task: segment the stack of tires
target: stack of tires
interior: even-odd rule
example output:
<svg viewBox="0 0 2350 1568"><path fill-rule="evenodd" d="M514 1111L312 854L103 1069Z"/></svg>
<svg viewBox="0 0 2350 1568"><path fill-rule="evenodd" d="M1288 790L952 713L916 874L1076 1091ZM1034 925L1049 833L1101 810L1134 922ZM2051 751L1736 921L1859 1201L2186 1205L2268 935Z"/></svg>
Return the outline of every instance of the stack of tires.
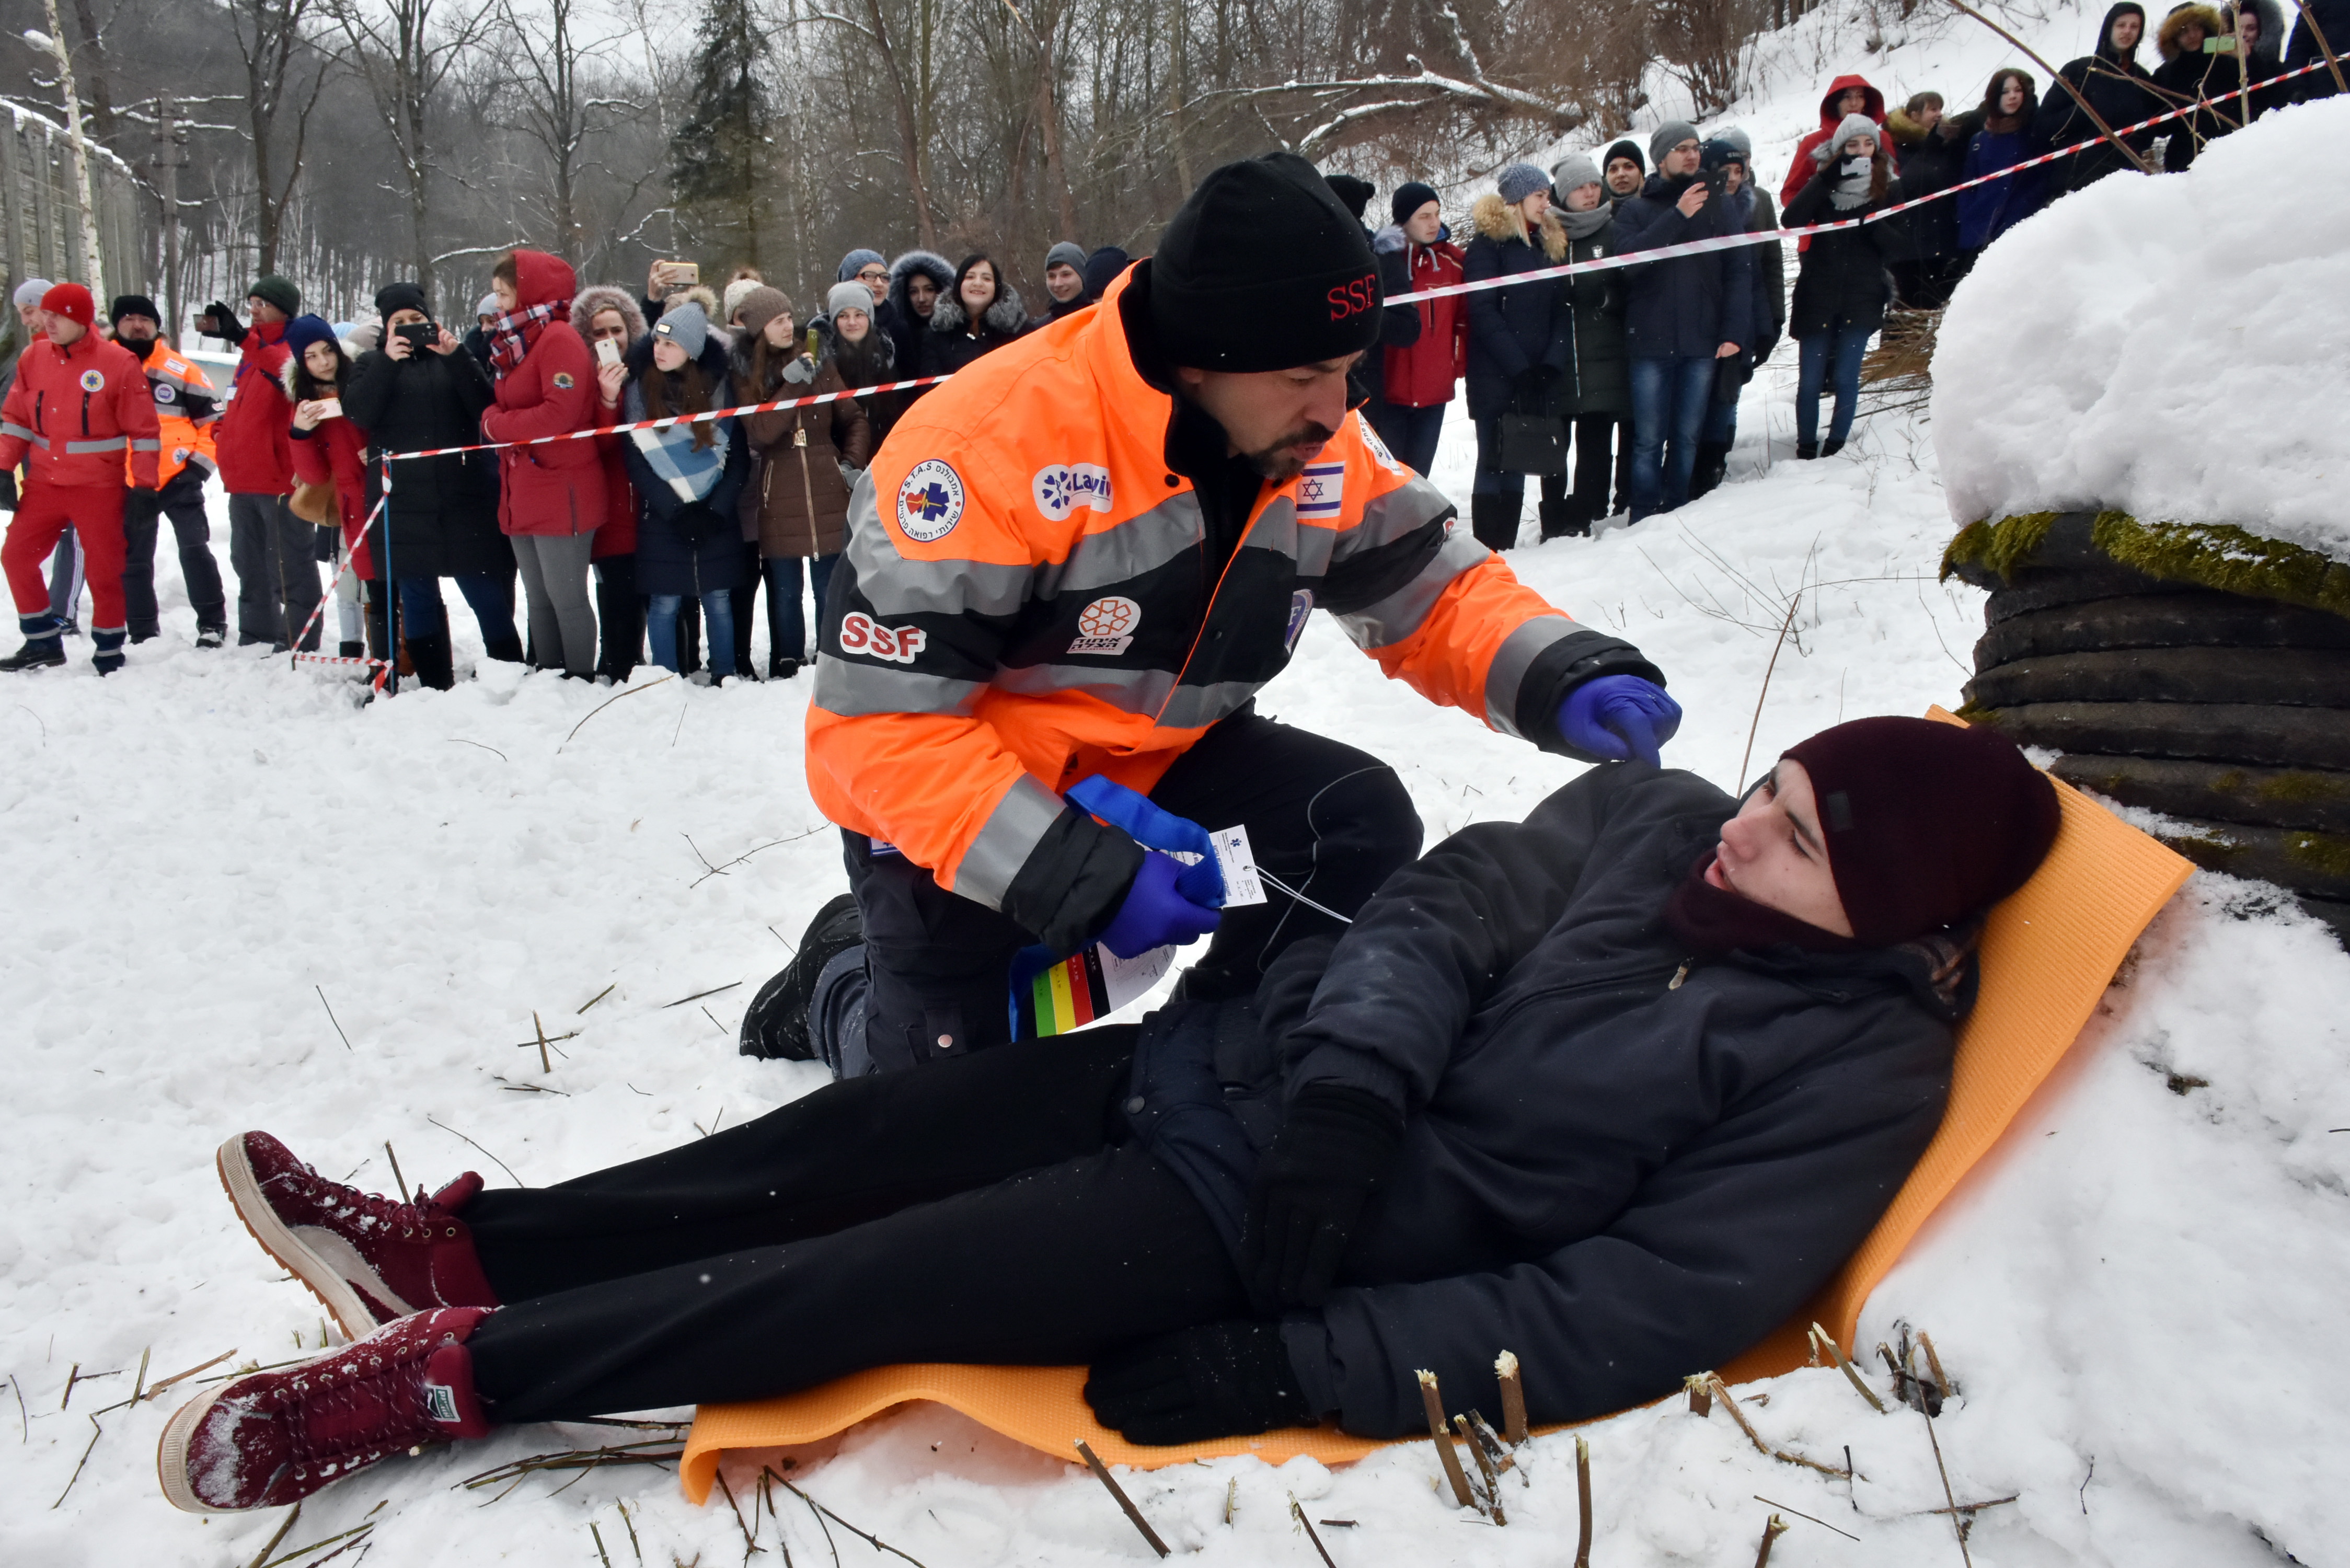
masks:
<svg viewBox="0 0 2350 1568"><path fill-rule="evenodd" d="M2350 943L2350 615L2340 611L2341 566L2292 547L2187 549L2176 534L2112 514L2072 513L1976 525L1954 542L1944 570L1991 592L1962 715L1995 725L2022 743L2064 753L2052 770L2069 783L2167 817L2157 835L2200 867L2280 884ZM2282 551L2294 557L2284 569L2258 570Z"/></svg>

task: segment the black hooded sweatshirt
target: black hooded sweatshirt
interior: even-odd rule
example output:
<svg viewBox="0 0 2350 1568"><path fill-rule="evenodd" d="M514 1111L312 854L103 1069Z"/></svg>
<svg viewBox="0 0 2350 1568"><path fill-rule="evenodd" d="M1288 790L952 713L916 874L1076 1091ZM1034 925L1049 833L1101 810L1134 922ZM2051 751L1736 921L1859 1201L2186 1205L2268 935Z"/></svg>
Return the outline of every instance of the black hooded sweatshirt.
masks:
<svg viewBox="0 0 2350 1568"><path fill-rule="evenodd" d="M2126 15L2137 16L2141 25L2140 47L2150 41L2144 7L2132 0L2120 0L2106 13L2095 54L2066 63L2058 75L2079 89L2109 128L2116 131L2161 111L2164 106L2153 88L2150 74L2137 62L2137 50L2118 51L2112 41L2116 20ZM2097 126L2060 82L2051 84L2032 123L2033 140L2053 151L2101 137ZM2126 156L2107 142L2056 162L2051 179L2059 192L2076 191L2115 171L2136 167ZM2149 130L2122 137L2126 145L2143 155L2151 147L2155 131Z"/></svg>
<svg viewBox="0 0 2350 1568"><path fill-rule="evenodd" d="M1355 1434L1390 1438L1426 1428L1415 1370L1434 1369L1454 1407L1498 1408L1494 1356L1508 1348L1523 1358L1530 1414L1538 1423L1576 1420L1668 1395L1690 1371L1723 1365L1762 1338L1822 1286L1877 1222L1941 1121L1955 1024L1971 993L1972 963L1955 944L1815 954L1789 946L1698 961L1662 918L1667 902L1737 804L1695 774L1630 763L1601 765L1557 792L1521 823L1471 826L1392 877L1338 942L1309 938L1277 959L1253 1000L1166 1006L1143 1023L1128 1113L1137 1133L1189 1186L1236 1249L1256 1163L1303 1088L1331 1084L1378 1097L1402 1116L1403 1141L1354 1235L1330 1303L1284 1324L1292 1365L1310 1402Z"/></svg>

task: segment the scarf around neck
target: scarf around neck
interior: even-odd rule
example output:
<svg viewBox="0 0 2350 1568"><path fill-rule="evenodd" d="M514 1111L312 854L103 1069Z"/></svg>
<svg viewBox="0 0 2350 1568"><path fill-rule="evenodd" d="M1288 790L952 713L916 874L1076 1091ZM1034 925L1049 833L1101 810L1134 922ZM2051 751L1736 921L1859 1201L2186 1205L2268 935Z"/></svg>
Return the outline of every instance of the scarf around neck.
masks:
<svg viewBox="0 0 2350 1568"><path fill-rule="evenodd" d="M493 367L496 379L503 379L521 364L546 325L553 321L569 321L570 301L557 298L499 317L489 327Z"/></svg>
<svg viewBox="0 0 2350 1568"><path fill-rule="evenodd" d="M704 425L682 421L660 430L634 430L628 434L648 465L681 502L691 504L706 500L723 476L733 424L731 419L705 422L713 434L711 444L698 450L694 447L695 432ZM631 423L648 419L649 411L640 381L631 379L624 399L624 419Z"/></svg>
<svg viewBox="0 0 2350 1568"><path fill-rule="evenodd" d="M1830 204L1839 211L1850 211L1868 203L1873 179L1874 160L1839 156L1835 163L1835 182L1830 193Z"/></svg>
<svg viewBox="0 0 2350 1568"><path fill-rule="evenodd" d="M1587 238L1612 221L1614 214L1612 206L1605 202L1589 211L1575 211L1561 208L1553 210L1571 240L1582 240Z"/></svg>

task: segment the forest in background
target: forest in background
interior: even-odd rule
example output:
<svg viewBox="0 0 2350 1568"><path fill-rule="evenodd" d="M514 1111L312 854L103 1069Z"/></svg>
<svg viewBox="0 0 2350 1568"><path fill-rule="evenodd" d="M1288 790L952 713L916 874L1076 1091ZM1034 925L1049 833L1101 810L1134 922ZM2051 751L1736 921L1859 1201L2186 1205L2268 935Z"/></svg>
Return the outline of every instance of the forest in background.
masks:
<svg viewBox="0 0 2350 1568"><path fill-rule="evenodd" d="M91 136L123 158L149 185L155 294L189 313L272 269L296 279L316 308L348 319L385 280L421 277L445 316L465 315L498 251L523 243L564 254L587 280L639 281L655 256L698 260L709 274L753 265L811 308L849 247L993 253L1035 306L1042 254L1058 238L1144 252L1199 175L1221 161L1283 146L1389 187L1403 177L1471 179L1577 129L1615 132L1659 89L1709 115L1742 94L1752 37L1808 10L1803 0L711 0L689 9L641 0L54 0ZM17 40L1 46L0 96L61 119L53 58ZM178 145L179 270L162 277L163 148ZM47 4L0 0L7 34L50 30ZM1882 0L1890 25L1931 0ZM167 109L182 135L162 140Z"/></svg>

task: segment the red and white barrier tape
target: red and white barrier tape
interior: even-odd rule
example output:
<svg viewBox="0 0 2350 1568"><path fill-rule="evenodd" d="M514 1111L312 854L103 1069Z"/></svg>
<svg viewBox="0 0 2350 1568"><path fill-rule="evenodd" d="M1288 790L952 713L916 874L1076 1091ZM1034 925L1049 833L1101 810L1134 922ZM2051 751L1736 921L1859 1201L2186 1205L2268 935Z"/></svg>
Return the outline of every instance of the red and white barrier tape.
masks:
<svg viewBox="0 0 2350 1568"><path fill-rule="evenodd" d="M1412 304L1444 297L1767 243L1785 242L1878 222L1932 202L2105 145L2107 139L2098 136L2016 163L1857 218L1711 237L1555 265L1414 292L1384 299L1384 306ZM2180 106L2139 121L2115 129L2115 138L2125 137L2197 110L2222 105L2241 93L2229 93ZM2263 79L2258 90L2326 67L2329 63L2322 58Z"/></svg>
<svg viewBox="0 0 2350 1568"><path fill-rule="evenodd" d="M703 422L938 384L951 377L939 376L892 382L684 415L576 431L521 441L380 453L388 462L534 446L643 430L660 430L689 422Z"/></svg>
<svg viewBox="0 0 2350 1568"><path fill-rule="evenodd" d="M293 640L292 646L297 649L307 639L311 629L318 624L328 601L334 596L343 577L352 570L352 553L347 547L342 566L319 600L301 631ZM381 496L362 524L360 537L362 541L379 515L382 514L388 501L388 496ZM295 652L296 659L316 659L318 656Z"/></svg>

